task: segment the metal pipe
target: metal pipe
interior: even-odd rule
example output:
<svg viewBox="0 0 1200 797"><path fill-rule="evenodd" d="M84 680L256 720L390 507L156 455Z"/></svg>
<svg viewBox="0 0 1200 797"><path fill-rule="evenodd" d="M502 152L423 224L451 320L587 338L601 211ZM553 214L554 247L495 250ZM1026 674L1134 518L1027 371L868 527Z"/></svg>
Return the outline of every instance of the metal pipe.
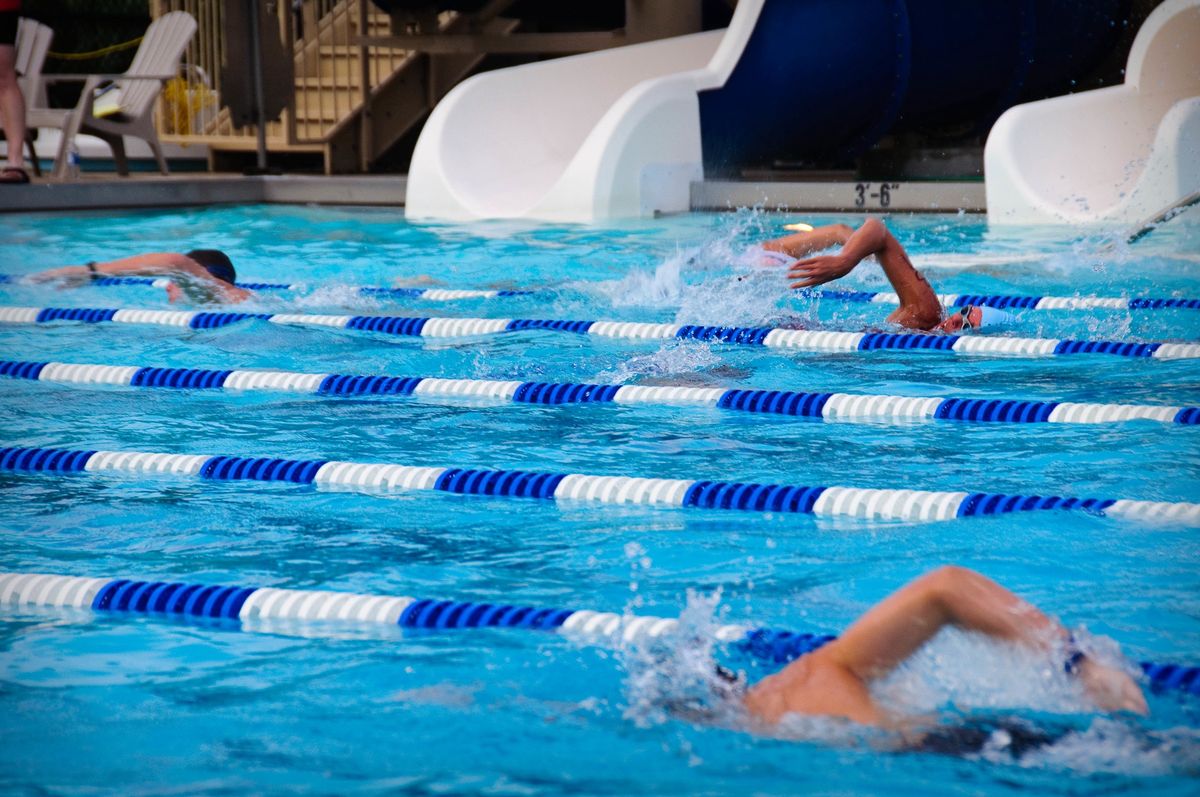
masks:
<svg viewBox="0 0 1200 797"><path fill-rule="evenodd" d="M257 0L246 0L249 12L251 49L251 62L256 121L257 154L256 159L256 172L261 173L266 172L267 162L265 119L262 102L264 97L261 52L260 30Z"/></svg>

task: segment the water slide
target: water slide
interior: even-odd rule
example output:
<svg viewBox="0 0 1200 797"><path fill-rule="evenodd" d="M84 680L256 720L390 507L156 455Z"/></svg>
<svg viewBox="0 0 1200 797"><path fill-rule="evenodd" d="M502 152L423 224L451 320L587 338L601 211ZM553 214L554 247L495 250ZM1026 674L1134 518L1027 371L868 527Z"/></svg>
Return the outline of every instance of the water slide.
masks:
<svg viewBox="0 0 1200 797"><path fill-rule="evenodd" d="M405 213L411 218L468 219L494 217L519 217L571 221L647 215L656 211L680 211L688 209L690 183L703 177L697 91L722 85L735 66L765 0L741 0L728 29L683 36L482 73L458 85L435 107L418 140L409 170Z"/></svg>
<svg viewBox="0 0 1200 797"><path fill-rule="evenodd" d="M529 218L581 222L688 210L691 182L778 160L855 156L904 125L976 125L983 131L1007 106L1089 69L1112 44L1116 35L1108 20L1119 16L1127 0L1095 0L1087 5L1067 0L855 0L740 0L728 28L476 74L455 88L436 106L419 138L408 174L407 213L413 219ZM1057 34L1065 28L1074 32L1068 47Z"/></svg>
<svg viewBox="0 0 1200 797"><path fill-rule="evenodd" d="M989 223L1136 223L1165 214L1195 199L1200 189L1200 0L1167 0L1156 8L1140 29L1128 57L1124 84L1012 107L996 122L986 143L985 166Z"/></svg>

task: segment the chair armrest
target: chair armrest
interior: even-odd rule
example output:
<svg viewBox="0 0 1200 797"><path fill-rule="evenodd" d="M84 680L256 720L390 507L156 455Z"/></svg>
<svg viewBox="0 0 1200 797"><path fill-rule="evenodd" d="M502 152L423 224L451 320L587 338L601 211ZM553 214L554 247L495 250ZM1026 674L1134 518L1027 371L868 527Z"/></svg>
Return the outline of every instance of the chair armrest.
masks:
<svg viewBox="0 0 1200 797"><path fill-rule="evenodd" d="M84 82L92 78L96 78L98 82L105 80L121 81L132 80L141 80L164 81L178 77L174 74L168 75L144 75L112 74L88 74L44 73L41 75L42 83L47 84L59 82Z"/></svg>
<svg viewBox="0 0 1200 797"><path fill-rule="evenodd" d="M95 91L103 82L111 80L129 81L133 80L163 82L173 79L176 75L159 76L143 75L69 74L43 75L43 78L57 78L59 82L84 82L84 86L81 92L77 103L72 112L85 119L91 117L94 112ZM38 109L42 110L60 110L58 109ZM57 82L51 79L47 82ZM70 110L65 108L61 110Z"/></svg>

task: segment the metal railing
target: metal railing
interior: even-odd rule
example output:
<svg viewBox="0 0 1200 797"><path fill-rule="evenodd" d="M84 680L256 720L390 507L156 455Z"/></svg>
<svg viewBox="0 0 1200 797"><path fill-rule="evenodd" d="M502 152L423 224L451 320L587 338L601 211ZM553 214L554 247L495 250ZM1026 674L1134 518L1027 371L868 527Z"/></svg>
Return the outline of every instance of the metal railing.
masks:
<svg viewBox="0 0 1200 797"><path fill-rule="evenodd" d="M294 85L279 121L266 124L267 145L273 150L319 150L368 100L370 92L412 56L409 52L385 48L360 46L356 42L358 36L387 33L391 20L365 0L274 0L267 7L277 21L285 50L294 57ZM222 36L222 20L225 3L220 0L151 0L151 15L156 17L174 10L184 10L195 18L199 27L185 52L182 73L163 92L157 117L158 132L163 141L183 144L200 143L231 149L254 149L257 132L254 125L237 126L220 99L225 43Z"/></svg>

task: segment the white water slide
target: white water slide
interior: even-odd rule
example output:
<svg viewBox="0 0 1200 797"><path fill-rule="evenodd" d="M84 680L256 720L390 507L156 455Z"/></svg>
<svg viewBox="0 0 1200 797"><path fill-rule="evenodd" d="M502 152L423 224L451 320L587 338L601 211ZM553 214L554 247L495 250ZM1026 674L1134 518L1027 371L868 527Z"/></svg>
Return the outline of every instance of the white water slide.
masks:
<svg viewBox="0 0 1200 797"><path fill-rule="evenodd" d="M1127 62L1125 84L1011 107L993 126L984 152L989 223L1135 223L1187 202L1200 192L1200 0L1166 0L1151 14L1137 34Z"/></svg>
<svg viewBox="0 0 1200 797"><path fill-rule="evenodd" d="M407 184L406 215L418 219L525 218L579 222L688 210L690 183L703 177L698 92L723 86L736 65L753 30L765 0L740 0L729 28L551 60L476 75L453 89L434 109L416 144Z"/></svg>

